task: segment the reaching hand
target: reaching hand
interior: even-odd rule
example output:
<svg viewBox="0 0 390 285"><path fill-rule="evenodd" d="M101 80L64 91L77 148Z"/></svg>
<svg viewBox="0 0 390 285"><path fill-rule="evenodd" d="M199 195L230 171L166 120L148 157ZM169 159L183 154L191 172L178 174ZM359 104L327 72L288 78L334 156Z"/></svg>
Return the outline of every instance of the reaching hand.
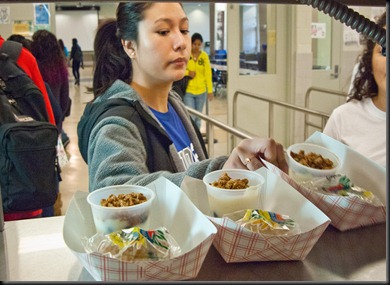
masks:
<svg viewBox="0 0 390 285"><path fill-rule="evenodd" d="M226 169L243 169L256 170L263 166L263 165L259 158L265 159L267 161L273 164L286 173L288 173L288 165L284 155L283 146L275 141L274 139L255 138L251 139L245 139L240 142L238 146L234 148L231 154L225 164L223 168Z"/></svg>

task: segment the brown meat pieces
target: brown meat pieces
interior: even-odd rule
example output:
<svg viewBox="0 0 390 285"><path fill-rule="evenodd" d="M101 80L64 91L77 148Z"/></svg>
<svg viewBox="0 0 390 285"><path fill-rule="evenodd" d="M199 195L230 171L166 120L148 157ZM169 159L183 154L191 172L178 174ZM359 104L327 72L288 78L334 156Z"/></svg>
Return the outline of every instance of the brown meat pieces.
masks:
<svg viewBox="0 0 390 285"><path fill-rule="evenodd" d="M311 152L307 153L306 155L304 150L300 150L298 154L292 151L290 153L292 158L299 163L305 166L317 169L325 170L326 169L331 169L335 166L333 166L333 162L329 159L322 157L322 155Z"/></svg>
<svg viewBox="0 0 390 285"><path fill-rule="evenodd" d="M245 189L249 187L249 183L248 179L244 178L245 179L232 179L227 173L223 173L219 179L220 180L215 181L209 184L211 185L218 188L229 189Z"/></svg>
<svg viewBox="0 0 390 285"><path fill-rule="evenodd" d="M101 199L101 203L100 201L101 206L108 207L125 207L140 204L147 201L147 199L142 193L138 193L132 192L133 193L125 194L118 194L118 196L114 195L116 194L112 194L106 199Z"/></svg>

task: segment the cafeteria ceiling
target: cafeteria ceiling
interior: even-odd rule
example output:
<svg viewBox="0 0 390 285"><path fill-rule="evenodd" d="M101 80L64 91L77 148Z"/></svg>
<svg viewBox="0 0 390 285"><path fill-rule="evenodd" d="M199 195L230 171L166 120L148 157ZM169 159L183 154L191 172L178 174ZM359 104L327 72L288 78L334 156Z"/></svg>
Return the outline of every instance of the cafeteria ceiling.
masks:
<svg viewBox="0 0 390 285"><path fill-rule="evenodd" d="M223 0L219 1L188 1L184 0L179 2L198 3L254 3L277 4L297 4L301 5L300 0L258 0L230 1ZM344 4L348 6L386 6L386 0L333 0L337 2ZM65 4L79 4L77 3L84 4L82 3L89 4L104 4L117 3L121 1L117 1L103 0L105 1L91 0L78 1L70 0L64 0L58 1L53 0L49 1L43 1L49 3L57 3L62 5ZM0 4L3 3L36 3L40 1L34 0L0 0ZM156 1L159 2L173 2L171 1ZM157 2L155 1L143 1L146 2Z"/></svg>

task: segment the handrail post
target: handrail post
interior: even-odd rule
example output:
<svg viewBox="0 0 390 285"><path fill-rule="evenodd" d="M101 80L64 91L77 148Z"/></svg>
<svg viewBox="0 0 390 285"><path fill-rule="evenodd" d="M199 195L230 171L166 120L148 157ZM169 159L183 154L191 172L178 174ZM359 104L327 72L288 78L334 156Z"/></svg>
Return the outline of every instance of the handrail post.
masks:
<svg viewBox="0 0 390 285"><path fill-rule="evenodd" d="M273 127L274 123L274 105L273 103L269 103L269 127L268 125L269 129L269 137L272 138L274 137Z"/></svg>

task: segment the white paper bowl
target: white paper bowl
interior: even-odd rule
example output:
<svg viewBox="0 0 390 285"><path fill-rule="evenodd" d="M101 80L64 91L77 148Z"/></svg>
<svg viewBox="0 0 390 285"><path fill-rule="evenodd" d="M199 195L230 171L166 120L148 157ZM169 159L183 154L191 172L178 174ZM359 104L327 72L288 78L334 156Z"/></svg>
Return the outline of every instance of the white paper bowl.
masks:
<svg viewBox="0 0 390 285"><path fill-rule="evenodd" d="M328 149L322 146L314 144L308 143L298 143L292 145L287 149L287 153L289 168L289 175L297 181L303 181L310 180L317 177L322 177L330 175L336 174L340 166L340 159L335 153ZM331 169L326 169L322 170L306 166L300 163L293 159L291 155L291 151L295 153L300 153L298 152L302 150L307 154L311 152L321 155L325 158L330 159L333 163L334 167Z"/></svg>
<svg viewBox="0 0 390 285"><path fill-rule="evenodd" d="M94 221L97 232L100 232L106 234L119 230L136 226L140 227L144 229L148 229L148 220L153 200L155 198L155 194L153 191L146 187L135 185L117 185L113 186L108 186L91 192L87 197L87 201L91 207ZM101 199L107 199L112 194L117 196L120 194L128 194L133 192L142 193L147 199L147 201L140 204L124 207L109 207L101 206L100 203Z"/></svg>
<svg viewBox="0 0 390 285"><path fill-rule="evenodd" d="M226 170L219 170L211 172L204 176L203 181L206 186L210 208L213 213L214 217L221 217L226 214L245 209L255 209L261 207L261 190L265 180L261 175L255 172L247 170L230 169ZM209 184L218 180L225 172L233 179L248 179L249 188L244 189L224 189L213 186Z"/></svg>

